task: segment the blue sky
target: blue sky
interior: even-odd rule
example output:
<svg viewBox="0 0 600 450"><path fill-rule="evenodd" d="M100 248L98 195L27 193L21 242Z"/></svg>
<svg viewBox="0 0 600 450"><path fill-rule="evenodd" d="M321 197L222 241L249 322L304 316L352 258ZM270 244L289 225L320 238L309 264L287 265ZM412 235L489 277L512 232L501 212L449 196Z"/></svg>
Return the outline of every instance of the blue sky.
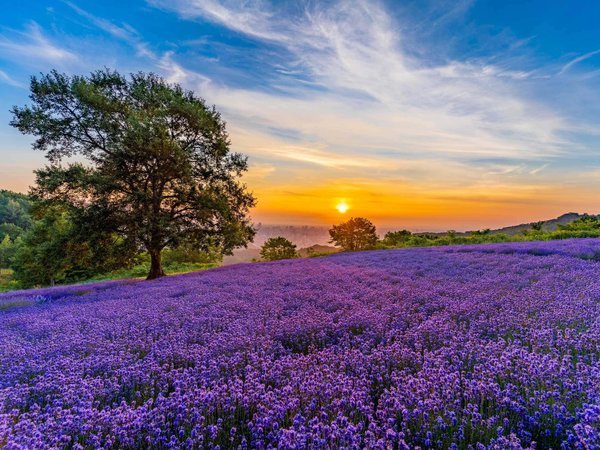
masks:
<svg viewBox="0 0 600 450"><path fill-rule="evenodd" d="M33 180L32 170L44 164L44 156L30 149L31 139L8 127L10 106L26 103L29 76L55 68L68 73L85 73L105 66L123 71L154 71L197 92L224 113L235 149L250 156L251 170L245 180L260 200L254 216L264 222L315 223L331 222L336 201L347 201L352 213L372 216L376 222L432 229L484 227L545 218L571 210L600 212L600 17L600 2L580 1L270 1L158 0L120 2L72 0L15 2L0 19L0 188L26 190Z"/></svg>

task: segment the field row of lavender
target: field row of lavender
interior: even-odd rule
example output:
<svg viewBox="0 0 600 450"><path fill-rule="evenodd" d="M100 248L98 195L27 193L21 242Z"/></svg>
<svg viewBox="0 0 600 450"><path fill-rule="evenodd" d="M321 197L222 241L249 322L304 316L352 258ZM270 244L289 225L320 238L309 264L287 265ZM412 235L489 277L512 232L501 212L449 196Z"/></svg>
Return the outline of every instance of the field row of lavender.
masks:
<svg viewBox="0 0 600 450"><path fill-rule="evenodd" d="M414 448L600 448L600 262L600 239L398 250L341 254L325 258L234 266L150 282L118 282L12 293L0 296L0 444L10 448Z"/></svg>

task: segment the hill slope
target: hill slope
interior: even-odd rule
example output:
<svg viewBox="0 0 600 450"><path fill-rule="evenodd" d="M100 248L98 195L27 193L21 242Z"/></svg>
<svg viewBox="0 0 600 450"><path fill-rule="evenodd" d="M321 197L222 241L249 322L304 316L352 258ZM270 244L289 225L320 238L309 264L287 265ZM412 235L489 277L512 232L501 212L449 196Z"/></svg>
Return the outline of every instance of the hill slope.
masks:
<svg viewBox="0 0 600 450"><path fill-rule="evenodd" d="M575 221L585 216L585 214L580 214L571 212L562 215L556 218L543 221L542 228L543 231L553 231L558 229L558 225L566 225ZM526 223L524 224L516 225L502 228L491 231L494 233L502 233L512 235L520 233L524 230L531 229L531 223Z"/></svg>
<svg viewBox="0 0 600 450"><path fill-rule="evenodd" d="M148 282L129 281L0 294L0 444L13 448L62 448L76 443L85 448L216 448L267 448L376 448L447 448L481 444L498 448L529 447L534 440L539 448L595 447L599 441L597 422L600 328L600 264L593 259L600 254L598 238L554 242L427 248L341 254L328 257L227 267Z"/></svg>

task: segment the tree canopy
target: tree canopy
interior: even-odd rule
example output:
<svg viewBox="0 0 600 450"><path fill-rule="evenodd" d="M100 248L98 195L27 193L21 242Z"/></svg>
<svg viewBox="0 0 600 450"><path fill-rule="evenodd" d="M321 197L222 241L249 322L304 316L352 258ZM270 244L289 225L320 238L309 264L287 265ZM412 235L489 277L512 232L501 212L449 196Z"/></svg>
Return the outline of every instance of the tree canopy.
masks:
<svg viewBox="0 0 600 450"><path fill-rule="evenodd" d="M261 248L260 255L263 260L270 261L274 261L278 260L295 258L299 255L296 250L296 245L284 237L279 236L270 238L265 242Z"/></svg>
<svg viewBox="0 0 600 450"><path fill-rule="evenodd" d="M18 193L5 190L0 190L0 240L2 240L8 235L12 241L24 233L31 225L31 221L30 212L31 202L28 196Z"/></svg>
<svg viewBox="0 0 600 450"><path fill-rule="evenodd" d="M383 244L389 246L400 246L409 240L412 234L409 230L403 229L404 230L392 231L386 233L383 240Z"/></svg>
<svg viewBox="0 0 600 450"><path fill-rule="evenodd" d="M247 169L247 160L242 154L230 152L230 142L221 115L192 92L171 84L153 74L139 73L126 77L109 69L97 71L88 76L68 76L55 71L31 79L31 105L12 108L13 118L11 124L22 132L37 137L32 147L45 152L50 164L36 173L36 185L32 190L33 197L41 202L58 203L67 207L75 222L90 233L116 233L131 244L147 250L152 260L148 279L164 276L160 254L163 248L189 244L200 250L217 249L226 254L252 240L255 233L246 213L256 202L239 178ZM83 157L84 162L71 162L73 156Z"/></svg>
<svg viewBox="0 0 600 450"><path fill-rule="evenodd" d="M375 226L367 219L358 217L349 219L348 221L338 225L334 225L329 231L331 239L330 242L341 247L347 251L363 250L373 248L376 246L378 239Z"/></svg>
<svg viewBox="0 0 600 450"><path fill-rule="evenodd" d="M11 265L14 270L14 278L19 282L21 287L27 287L80 281L131 263L135 255L131 248L127 248L127 243L114 234L96 232L86 236L80 236L82 230L73 221L68 210L60 205L45 206L40 205L32 208L34 223L14 247Z"/></svg>

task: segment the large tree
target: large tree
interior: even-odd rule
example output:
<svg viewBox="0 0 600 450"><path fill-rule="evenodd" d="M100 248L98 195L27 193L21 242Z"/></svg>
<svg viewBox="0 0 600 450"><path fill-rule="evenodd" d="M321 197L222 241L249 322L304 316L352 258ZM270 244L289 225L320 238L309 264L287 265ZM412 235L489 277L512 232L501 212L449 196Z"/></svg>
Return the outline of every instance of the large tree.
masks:
<svg viewBox="0 0 600 450"><path fill-rule="evenodd" d="M224 122L219 113L194 94L153 74L139 73L126 77L107 69L94 72L89 76L68 76L55 71L31 79L31 105L13 108L14 117L11 124L24 133L36 136L33 148L46 152L50 165L36 172L38 184L31 191L37 200L62 203L68 207L78 223L85 224L90 231L115 232L145 248L150 255L151 263L148 280L165 275L161 263L161 250L187 243L202 249L217 248L226 254L252 240L254 231L247 215L255 200L238 178L247 170L247 158L237 153L232 153Z"/></svg>
<svg viewBox="0 0 600 450"><path fill-rule="evenodd" d="M338 225L334 225L329 231L331 242L341 247L347 251L365 250L375 247L378 239L375 226L366 218L356 217L358 218L352 218L345 222Z"/></svg>

